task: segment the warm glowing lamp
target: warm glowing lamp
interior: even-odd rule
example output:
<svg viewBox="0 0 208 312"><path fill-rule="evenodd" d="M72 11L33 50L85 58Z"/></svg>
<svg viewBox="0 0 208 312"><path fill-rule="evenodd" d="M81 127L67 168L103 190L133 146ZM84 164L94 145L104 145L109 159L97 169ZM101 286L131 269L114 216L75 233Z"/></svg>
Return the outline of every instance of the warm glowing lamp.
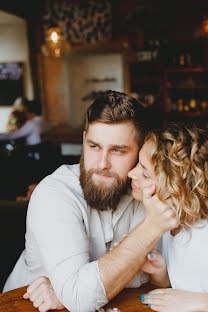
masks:
<svg viewBox="0 0 208 312"><path fill-rule="evenodd" d="M46 44L42 46L42 51L45 56L51 56L57 58L61 57L64 53L66 53L70 51L70 47L69 43L65 40L63 34L62 36L61 28L59 27L52 27L48 29L46 33Z"/></svg>
<svg viewBox="0 0 208 312"><path fill-rule="evenodd" d="M57 43L58 39L58 34L57 33L53 31L51 34L51 40L55 43Z"/></svg>

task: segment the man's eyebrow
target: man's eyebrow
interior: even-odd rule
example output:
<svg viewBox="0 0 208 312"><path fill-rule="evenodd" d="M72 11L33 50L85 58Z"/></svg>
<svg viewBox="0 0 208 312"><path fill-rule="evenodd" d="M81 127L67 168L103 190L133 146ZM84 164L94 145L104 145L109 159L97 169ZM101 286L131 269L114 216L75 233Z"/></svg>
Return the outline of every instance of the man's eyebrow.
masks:
<svg viewBox="0 0 208 312"><path fill-rule="evenodd" d="M96 142L92 140L88 139L86 140L87 142L88 143L99 146L99 143Z"/></svg>
<svg viewBox="0 0 208 312"><path fill-rule="evenodd" d="M119 149L126 149L130 146L123 144L120 145L116 144L114 145L113 143L111 146L110 144L110 148Z"/></svg>
<svg viewBox="0 0 208 312"><path fill-rule="evenodd" d="M113 144L109 145L109 148L118 149L127 149L129 146L125 144L120 144L122 145L116 144ZM100 144L92 140L88 139L87 138L86 142L94 145L100 146Z"/></svg>

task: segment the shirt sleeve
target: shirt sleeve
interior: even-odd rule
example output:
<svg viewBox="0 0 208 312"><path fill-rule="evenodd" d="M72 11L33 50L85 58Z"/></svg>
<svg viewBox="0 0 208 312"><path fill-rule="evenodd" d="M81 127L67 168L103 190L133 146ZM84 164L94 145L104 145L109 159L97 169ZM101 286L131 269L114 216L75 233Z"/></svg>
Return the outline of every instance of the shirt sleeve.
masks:
<svg viewBox="0 0 208 312"><path fill-rule="evenodd" d="M102 306L107 303L107 299L105 289L100 277L97 261L90 262L89 249L89 240L83 220L83 215L79 206L80 204L76 197L68 190L57 191L57 187L42 184L38 189L34 191L30 203L28 213L28 224L32 230L40 250L43 265L51 282L57 296L66 308L72 312L92 312L98 309Z"/></svg>
<svg viewBox="0 0 208 312"><path fill-rule="evenodd" d="M26 137L29 135L32 129L32 123L29 121L27 121L21 128L10 133L4 133L0 134L0 141L10 140L15 139Z"/></svg>

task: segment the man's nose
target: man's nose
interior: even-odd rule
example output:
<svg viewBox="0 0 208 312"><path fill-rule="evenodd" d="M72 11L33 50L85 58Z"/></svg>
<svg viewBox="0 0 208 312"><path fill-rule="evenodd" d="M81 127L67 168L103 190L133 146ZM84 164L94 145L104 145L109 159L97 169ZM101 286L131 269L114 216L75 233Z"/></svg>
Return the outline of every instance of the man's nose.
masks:
<svg viewBox="0 0 208 312"><path fill-rule="evenodd" d="M99 165L99 169L106 170L108 170L112 167L111 166L110 158L107 152L102 152L101 157L100 155Z"/></svg>

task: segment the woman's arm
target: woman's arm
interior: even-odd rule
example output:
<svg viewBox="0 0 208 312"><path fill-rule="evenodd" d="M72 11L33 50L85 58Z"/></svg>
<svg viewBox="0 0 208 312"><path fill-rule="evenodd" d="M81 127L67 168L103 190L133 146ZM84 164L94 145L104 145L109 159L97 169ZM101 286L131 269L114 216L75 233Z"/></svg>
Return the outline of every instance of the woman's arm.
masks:
<svg viewBox="0 0 208 312"><path fill-rule="evenodd" d="M169 288L164 289L157 289L152 291L147 294L144 294L141 298L142 303L147 304L152 310L160 312L173 312L177 311L184 312L204 312L208 311L208 294L196 292L185 291L181 290L177 290Z"/></svg>

